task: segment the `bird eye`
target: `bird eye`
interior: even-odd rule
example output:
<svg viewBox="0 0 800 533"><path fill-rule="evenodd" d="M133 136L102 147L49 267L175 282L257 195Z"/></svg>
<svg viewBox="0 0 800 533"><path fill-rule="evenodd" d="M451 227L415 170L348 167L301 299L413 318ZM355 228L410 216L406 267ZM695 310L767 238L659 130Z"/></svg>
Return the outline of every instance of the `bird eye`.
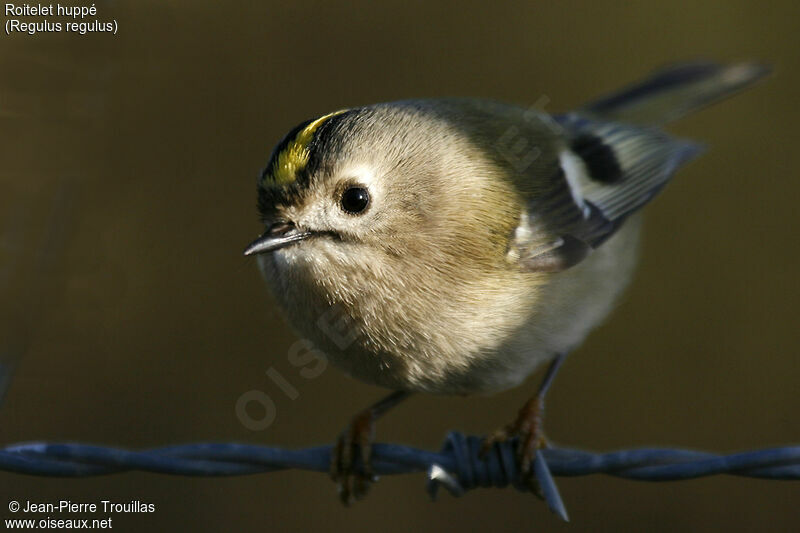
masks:
<svg viewBox="0 0 800 533"><path fill-rule="evenodd" d="M367 189L363 187L348 187L342 194L340 202L343 210L349 214L360 214L368 207L370 199Z"/></svg>

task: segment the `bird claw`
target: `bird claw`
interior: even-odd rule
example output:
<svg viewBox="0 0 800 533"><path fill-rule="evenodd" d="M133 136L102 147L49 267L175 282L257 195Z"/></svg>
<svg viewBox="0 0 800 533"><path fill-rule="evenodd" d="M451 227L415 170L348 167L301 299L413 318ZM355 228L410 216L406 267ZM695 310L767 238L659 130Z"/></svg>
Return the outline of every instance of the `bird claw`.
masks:
<svg viewBox="0 0 800 533"><path fill-rule="evenodd" d="M372 413L367 411L356 416L339 437L331 453L330 476L336 484L339 497L342 503L347 506L365 497L369 490L371 483L377 481L371 462L371 454L375 423Z"/></svg>
<svg viewBox="0 0 800 533"><path fill-rule="evenodd" d="M548 443L543 431L542 422L543 401L541 397L536 397L524 405L513 422L495 431L484 439L480 452L484 458L494 444L505 442L513 438L517 438L516 459L520 475L520 481L539 497L543 499L543 493L535 474L533 463L538 451L548 447Z"/></svg>

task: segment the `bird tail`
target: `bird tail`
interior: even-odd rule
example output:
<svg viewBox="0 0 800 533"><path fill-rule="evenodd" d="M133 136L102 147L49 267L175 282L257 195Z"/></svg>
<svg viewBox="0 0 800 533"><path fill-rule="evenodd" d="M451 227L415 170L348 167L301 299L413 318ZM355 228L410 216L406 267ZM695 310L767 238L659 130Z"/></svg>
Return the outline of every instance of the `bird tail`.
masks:
<svg viewBox="0 0 800 533"><path fill-rule="evenodd" d="M724 99L752 85L770 72L770 68L766 65L750 62L737 63L729 65L707 62L690 62L676 65L657 71L643 81L625 88L620 91L590 103L578 110L579 114L604 120L645 125L660 125L675 120L704 107Z"/></svg>

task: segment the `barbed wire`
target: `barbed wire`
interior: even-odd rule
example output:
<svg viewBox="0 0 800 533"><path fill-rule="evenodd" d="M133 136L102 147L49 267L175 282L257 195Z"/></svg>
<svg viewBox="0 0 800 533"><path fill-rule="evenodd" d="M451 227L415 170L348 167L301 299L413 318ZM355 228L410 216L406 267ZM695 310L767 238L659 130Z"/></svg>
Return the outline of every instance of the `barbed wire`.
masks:
<svg viewBox="0 0 800 533"><path fill-rule="evenodd" d="M0 450L0 470L37 476L84 477L134 471L190 476L237 476L293 469L328 472L332 446L293 449L233 443L199 443L162 447L139 451L75 443L32 442L9 445ZM641 481L675 481L721 474L777 480L800 480L800 446L789 446L723 455L691 450L662 448L624 450L607 453L594 453L576 449L555 447L541 450L534 459L534 473L543 497L552 511L567 520L566 511L552 476L580 476L600 474ZM450 432L441 451L434 452L396 444L376 443L373 447L372 460L375 473L379 475L405 474L423 471L427 473L429 494L434 498L440 485L457 497L477 487L512 487L523 491L530 490L517 471L513 441L496 444L485 457L480 454L482 438Z"/></svg>

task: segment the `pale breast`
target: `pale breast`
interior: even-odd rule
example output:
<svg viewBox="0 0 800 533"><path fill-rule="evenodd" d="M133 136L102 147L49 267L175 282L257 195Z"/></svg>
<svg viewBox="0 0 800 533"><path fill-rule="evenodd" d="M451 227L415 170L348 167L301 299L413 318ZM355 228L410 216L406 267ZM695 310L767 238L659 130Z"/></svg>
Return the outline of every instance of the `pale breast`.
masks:
<svg viewBox="0 0 800 533"><path fill-rule="evenodd" d="M607 314L629 280L635 261L639 222L635 217L579 265L558 274L541 274L502 272L472 282L432 287L417 283L420 273L408 272L402 283L375 282L358 284L377 288L375 294L353 293L345 287L326 286L314 268L326 268L321 264L315 265L298 249L279 257L261 259L262 269L294 328L323 351L334 364L357 379L388 388L447 394L492 393L518 385L540 365L559 353L573 350ZM355 278L379 274L375 272L352 272Z"/></svg>

